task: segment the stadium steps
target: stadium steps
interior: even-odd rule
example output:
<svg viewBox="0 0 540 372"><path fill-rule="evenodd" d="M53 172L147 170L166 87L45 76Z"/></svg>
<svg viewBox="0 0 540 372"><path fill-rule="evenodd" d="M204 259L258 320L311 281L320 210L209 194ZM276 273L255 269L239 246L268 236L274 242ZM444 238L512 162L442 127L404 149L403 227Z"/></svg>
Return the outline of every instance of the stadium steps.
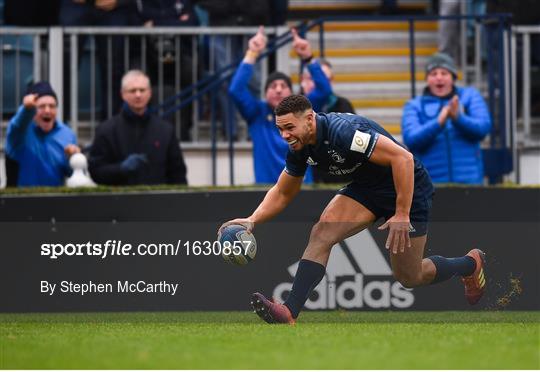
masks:
<svg viewBox="0 0 540 372"><path fill-rule="evenodd" d="M333 65L334 77L333 87L335 92L351 100L357 113L377 121L391 133L399 138L401 137L400 125L403 106L411 96L410 72L409 29L408 22L335 22L324 24L324 34L325 56ZM438 23L431 22L419 22L415 27L415 68L416 94L421 94L424 87L424 68L429 56L437 51L437 35ZM292 49L290 55L290 69L293 82L299 84L299 60ZM314 50L314 55L319 56L319 29L313 29L305 35L311 43Z"/></svg>
<svg viewBox="0 0 540 372"><path fill-rule="evenodd" d="M296 19L302 19L315 18L321 14L330 15L344 15L354 13L359 14L370 14L377 13L381 10L382 0L316 0L289 0L289 14ZM398 13L402 14L421 13L426 13L431 5L430 0L397 0Z"/></svg>
<svg viewBox="0 0 540 372"><path fill-rule="evenodd" d="M364 22L360 23L356 22L329 22L324 25L324 31L339 31L343 32L352 31L358 32L359 31L381 31L385 32L392 31L409 31L409 22L394 21L396 22ZM436 23L429 21L420 21L415 23L414 28L416 32L421 31L437 31L438 27Z"/></svg>
<svg viewBox="0 0 540 372"><path fill-rule="evenodd" d="M410 55L408 47L383 47L367 48L360 45L355 47L363 49L339 48L325 49L325 57L349 57L382 56L408 56ZM420 56L429 56L437 51L437 47L419 47L415 49L415 55ZM316 58L321 56L320 50L314 50L313 54ZM290 56L296 59L297 55L293 51ZM365 39L361 42L366 43Z"/></svg>

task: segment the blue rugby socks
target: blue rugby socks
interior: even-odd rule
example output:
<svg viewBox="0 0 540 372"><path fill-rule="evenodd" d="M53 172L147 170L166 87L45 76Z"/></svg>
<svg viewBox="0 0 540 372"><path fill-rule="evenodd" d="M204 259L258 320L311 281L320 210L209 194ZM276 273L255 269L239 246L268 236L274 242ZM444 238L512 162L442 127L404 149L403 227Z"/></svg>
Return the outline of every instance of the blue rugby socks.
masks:
<svg viewBox="0 0 540 372"><path fill-rule="evenodd" d="M476 267L476 262L472 257L466 256L455 258L447 258L440 256L431 256L426 258L430 259L433 262L436 268L436 274L434 280L429 284L433 284L448 280L449 279L456 275L465 276L469 276L475 271Z"/></svg>
<svg viewBox="0 0 540 372"><path fill-rule="evenodd" d="M293 283L292 289L287 299L283 304L288 307L292 314L293 318L297 318L302 308L309 297L311 292L319 283L325 275L325 266L313 261L302 259L299 263L298 268Z"/></svg>

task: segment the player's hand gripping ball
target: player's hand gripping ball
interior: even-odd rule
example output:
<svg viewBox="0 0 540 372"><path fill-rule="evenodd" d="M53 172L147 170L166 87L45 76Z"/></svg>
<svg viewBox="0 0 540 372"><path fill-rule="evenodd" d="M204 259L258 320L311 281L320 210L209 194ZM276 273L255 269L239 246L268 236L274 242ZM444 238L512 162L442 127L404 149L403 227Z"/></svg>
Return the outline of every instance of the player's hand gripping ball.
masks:
<svg viewBox="0 0 540 372"><path fill-rule="evenodd" d="M257 244L254 235L246 230L245 226L239 225L229 225L222 229L221 233L218 235L218 239L221 244L222 255L225 261L237 265L245 265L254 259L257 251Z"/></svg>

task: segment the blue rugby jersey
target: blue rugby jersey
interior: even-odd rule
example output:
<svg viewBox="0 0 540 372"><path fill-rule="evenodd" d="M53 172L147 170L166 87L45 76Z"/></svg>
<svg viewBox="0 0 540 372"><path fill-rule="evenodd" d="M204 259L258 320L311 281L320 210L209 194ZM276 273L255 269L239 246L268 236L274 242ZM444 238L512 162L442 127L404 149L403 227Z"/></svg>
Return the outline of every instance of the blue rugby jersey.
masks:
<svg viewBox="0 0 540 372"><path fill-rule="evenodd" d="M288 150L285 171L292 176L303 176L309 164L323 171L335 175L349 175L351 180L363 186L381 190L388 189L394 190L391 166L378 165L369 161L378 140L381 135L385 136L401 146L386 130L372 120L358 115L339 113L318 113L316 117L316 132L317 140L315 145L307 145L299 151ZM418 182L430 181L422 164L415 157L415 190Z"/></svg>

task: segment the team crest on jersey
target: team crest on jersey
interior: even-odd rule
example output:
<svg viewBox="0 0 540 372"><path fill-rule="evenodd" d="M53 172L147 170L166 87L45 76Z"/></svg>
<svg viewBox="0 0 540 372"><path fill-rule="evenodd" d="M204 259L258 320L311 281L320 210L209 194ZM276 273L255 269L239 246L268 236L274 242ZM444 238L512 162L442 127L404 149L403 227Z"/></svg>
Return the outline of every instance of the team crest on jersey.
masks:
<svg viewBox="0 0 540 372"><path fill-rule="evenodd" d="M308 165L314 166L318 164L318 163L314 161L311 157L308 157L307 162Z"/></svg>
<svg viewBox="0 0 540 372"><path fill-rule="evenodd" d="M345 158L344 158L338 153L334 150L329 150L328 152L330 155L333 161L337 163L343 163L345 162Z"/></svg>

